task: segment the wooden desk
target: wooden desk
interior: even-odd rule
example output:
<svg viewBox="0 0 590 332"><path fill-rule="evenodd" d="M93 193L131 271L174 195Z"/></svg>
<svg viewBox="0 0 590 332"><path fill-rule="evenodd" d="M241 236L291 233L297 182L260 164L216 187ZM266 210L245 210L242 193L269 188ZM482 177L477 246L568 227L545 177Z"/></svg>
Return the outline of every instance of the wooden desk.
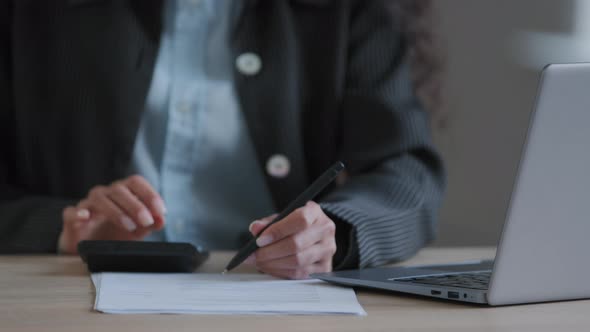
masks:
<svg viewBox="0 0 590 332"><path fill-rule="evenodd" d="M368 313L367 317L341 316L217 316L195 315L108 315L92 311L94 290L84 265L77 257L31 256L0 256L0 331L95 331L99 332L122 331L167 331L171 332L188 331L233 331L237 332L294 331L335 331L339 332L380 331L584 331L590 330L590 301L578 301L491 308L439 301L416 297L357 290L360 302ZM461 249L425 249L406 264L426 264L480 258L492 258L495 250L488 248L465 248ZM215 253L201 271L206 272L220 272L229 257L229 253Z"/></svg>

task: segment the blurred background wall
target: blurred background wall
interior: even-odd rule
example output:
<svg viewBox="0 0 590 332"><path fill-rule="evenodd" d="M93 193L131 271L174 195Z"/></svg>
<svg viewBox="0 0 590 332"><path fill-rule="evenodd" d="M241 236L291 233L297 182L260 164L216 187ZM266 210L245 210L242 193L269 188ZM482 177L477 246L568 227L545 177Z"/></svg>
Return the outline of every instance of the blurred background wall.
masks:
<svg viewBox="0 0 590 332"><path fill-rule="evenodd" d="M434 2L437 30L446 58L443 93L446 99L445 112L446 120L444 128L435 128L435 139L447 163L449 179L448 191L440 216L438 245L495 245L500 235L537 87L540 69L548 62L590 61L590 0L439 0Z"/></svg>

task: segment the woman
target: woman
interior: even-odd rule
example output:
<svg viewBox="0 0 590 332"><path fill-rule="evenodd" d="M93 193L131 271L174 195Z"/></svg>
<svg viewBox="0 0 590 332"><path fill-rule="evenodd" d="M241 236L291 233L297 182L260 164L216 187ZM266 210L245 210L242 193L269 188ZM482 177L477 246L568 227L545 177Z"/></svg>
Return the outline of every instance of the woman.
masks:
<svg viewBox="0 0 590 332"><path fill-rule="evenodd" d="M66 2L4 1L0 10L0 124L2 131L0 174L0 253L75 252L76 244L83 239L114 239L187 241L207 249L234 249L242 245L246 232L259 233L273 212L280 210L333 162L341 159L347 166L347 175L317 199L266 230L259 239L261 248L248 261L262 271L279 277L300 278L335 268L376 266L408 257L433 238L435 220L444 185L444 171L430 139L427 112L417 94L427 85L431 70L426 64L420 17L427 6L426 1L392 0L226 0L127 1L73 0Z"/></svg>

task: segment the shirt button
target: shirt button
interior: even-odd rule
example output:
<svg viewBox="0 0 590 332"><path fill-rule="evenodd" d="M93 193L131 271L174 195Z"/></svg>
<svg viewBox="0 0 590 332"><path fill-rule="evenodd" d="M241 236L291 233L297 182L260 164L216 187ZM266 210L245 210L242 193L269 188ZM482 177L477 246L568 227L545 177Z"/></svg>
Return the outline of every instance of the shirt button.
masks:
<svg viewBox="0 0 590 332"><path fill-rule="evenodd" d="M290 170L290 163L289 159L285 156L280 154L277 154L270 157L267 162L266 166L266 170L269 175L276 178L284 178L289 174Z"/></svg>
<svg viewBox="0 0 590 332"><path fill-rule="evenodd" d="M238 56L236 60L236 66L239 72L244 75L251 76L255 75L259 73L262 67L262 63L261 59L258 55L254 53L248 52L249 53L244 53Z"/></svg>

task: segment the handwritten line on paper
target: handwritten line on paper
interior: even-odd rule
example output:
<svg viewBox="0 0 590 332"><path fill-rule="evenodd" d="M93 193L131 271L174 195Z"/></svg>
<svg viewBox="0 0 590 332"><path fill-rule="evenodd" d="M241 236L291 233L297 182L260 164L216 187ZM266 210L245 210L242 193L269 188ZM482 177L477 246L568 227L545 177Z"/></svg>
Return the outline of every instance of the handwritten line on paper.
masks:
<svg viewBox="0 0 590 332"><path fill-rule="evenodd" d="M353 290L328 284L317 280L303 280L297 281L276 279L268 276L253 274L236 274L219 276L219 274L164 274L142 273L102 273L91 276L96 289L95 310L107 313L183 313L232 314L342 314L367 315L359 304Z"/></svg>

